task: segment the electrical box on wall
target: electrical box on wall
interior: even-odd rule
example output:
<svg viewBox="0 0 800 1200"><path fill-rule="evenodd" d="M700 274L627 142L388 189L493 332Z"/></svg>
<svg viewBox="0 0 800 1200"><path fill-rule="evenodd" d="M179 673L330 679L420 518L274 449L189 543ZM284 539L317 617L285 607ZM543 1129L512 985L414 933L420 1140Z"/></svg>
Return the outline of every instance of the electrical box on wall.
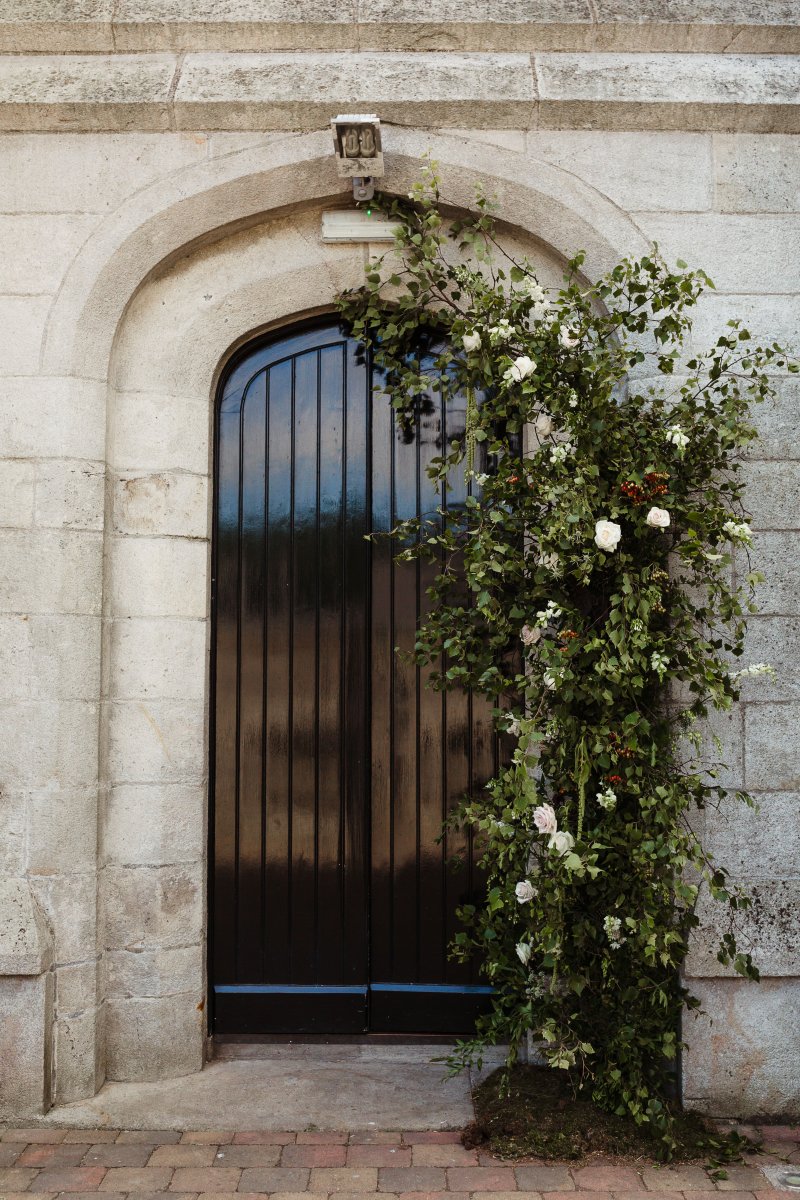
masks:
<svg viewBox="0 0 800 1200"><path fill-rule="evenodd" d="M368 209L349 209L345 210L331 210L322 212L322 241L327 243L342 242L393 242L398 225L388 220L383 214L373 212Z"/></svg>

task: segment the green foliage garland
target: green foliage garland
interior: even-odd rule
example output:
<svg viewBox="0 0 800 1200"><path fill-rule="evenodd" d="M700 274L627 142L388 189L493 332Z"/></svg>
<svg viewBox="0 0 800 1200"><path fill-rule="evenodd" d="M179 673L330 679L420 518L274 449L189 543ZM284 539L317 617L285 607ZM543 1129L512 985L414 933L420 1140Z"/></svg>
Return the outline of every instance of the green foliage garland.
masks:
<svg viewBox="0 0 800 1200"><path fill-rule="evenodd" d="M669 1073L679 1047L681 1012L698 1004L680 978L702 886L734 914L749 902L710 858L688 820L691 812L726 797L714 770L701 767L696 721L736 700L745 625L759 575L749 570L750 531L742 505L741 451L755 436L748 407L772 394L768 368L796 369L778 345L755 347L737 320L706 354L686 352L692 309L711 282L702 271L670 270L656 249L637 262L624 260L594 285L581 278L582 254L570 262L562 291L548 295L527 261L512 261L500 248L487 200L479 194L469 220L447 221L442 211L434 163L407 200L380 200L398 230L394 252L368 270L365 287L339 297L339 309L355 335L370 348L401 421L412 422L430 390L468 397L466 434L445 448L429 471L445 488L457 470L472 483L465 505L447 506L394 529L402 559L425 558L438 564L429 614L416 638L415 661L431 668L435 688L471 688L493 700L498 728L513 737L509 766L453 815L481 838L488 881L485 905L464 908L453 951L462 958L477 954L495 991L493 1010L452 1058L454 1070L479 1057L485 1045L509 1041L511 1062L529 1030L552 1067L567 1069L579 1089L607 1109L652 1125L668 1153L670 1142ZM744 977L759 978L751 957L737 948L732 919L718 955ZM490 465L481 475L473 469L476 446ZM737 584L730 569L735 550L740 560Z"/></svg>

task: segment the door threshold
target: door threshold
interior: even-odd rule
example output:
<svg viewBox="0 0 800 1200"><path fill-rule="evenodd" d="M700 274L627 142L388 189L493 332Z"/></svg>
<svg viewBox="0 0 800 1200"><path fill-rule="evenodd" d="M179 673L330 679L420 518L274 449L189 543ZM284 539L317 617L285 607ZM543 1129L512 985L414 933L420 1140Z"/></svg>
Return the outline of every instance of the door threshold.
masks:
<svg viewBox="0 0 800 1200"><path fill-rule="evenodd" d="M302 1033L298 1034L222 1034L213 1036L212 1043L214 1048L241 1045L394 1045L452 1045L462 1035L388 1033L342 1034L319 1034Z"/></svg>

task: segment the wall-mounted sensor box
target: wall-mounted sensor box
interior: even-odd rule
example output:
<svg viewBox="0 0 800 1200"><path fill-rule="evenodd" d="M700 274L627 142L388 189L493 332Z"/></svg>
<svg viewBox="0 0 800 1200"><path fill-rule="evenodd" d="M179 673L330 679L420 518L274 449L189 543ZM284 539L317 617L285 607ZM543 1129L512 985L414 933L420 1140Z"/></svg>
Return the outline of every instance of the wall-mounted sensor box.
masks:
<svg viewBox="0 0 800 1200"><path fill-rule="evenodd" d="M388 220L383 214L370 212L367 208L323 211L322 216L322 241L326 243L341 242L393 242L397 224Z"/></svg>

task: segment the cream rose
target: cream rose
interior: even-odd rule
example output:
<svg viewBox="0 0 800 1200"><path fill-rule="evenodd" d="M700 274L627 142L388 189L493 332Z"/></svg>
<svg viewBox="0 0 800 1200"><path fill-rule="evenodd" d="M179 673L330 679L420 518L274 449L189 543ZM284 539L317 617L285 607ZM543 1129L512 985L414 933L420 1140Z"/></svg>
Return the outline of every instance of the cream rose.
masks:
<svg viewBox="0 0 800 1200"><path fill-rule="evenodd" d="M550 413L542 412L537 417L534 426L535 431L539 438L544 438L549 436L553 433L554 426Z"/></svg>
<svg viewBox="0 0 800 1200"><path fill-rule="evenodd" d="M521 639L525 646L531 646L538 642L541 636L541 630L526 624L521 631Z"/></svg>
<svg viewBox="0 0 800 1200"><path fill-rule="evenodd" d="M517 883L515 887L515 897L520 904L529 902L536 896L536 890L528 880L524 880Z"/></svg>
<svg viewBox="0 0 800 1200"><path fill-rule="evenodd" d="M596 520L595 529L595 536L594 540L599 548L607 552L613 552L619 543L621 538L621 527L617 523L604 519Z"/></svg>
<svg viewBox="0 0 800 1200"><path fill-rule="evenodd" d="M540 833L545 834L554 835L557 830L557 818L554 810L548 803L537 807L534 811L533 818L535 826Z"/></svg>
<svg viewBox="0 0 800 1200"><path fill-rule="evenodd" d="M481 335L477 332L471 332L473 333L464 334L462 338L462 342L465 350L468 354L477 351L481 345Z"/></svg>
<svg viewBox="0 0 800 1200"><path fill-rule="evenodd" d="M574 839L572 835L565 831L557 831L551 835L548 845L549 849L553 850L562 857L567 854L574 848Z"/></svg>
<svg viewBox="0 0 800 1200"><path fill-rule="evenodd" d="M516 954L522 964L527 965L531 958L532 948L530 942L522 942L516 945Z"/></svg>
<svg viewBox="0 0 800 1200"><path fill-rule="evenodd" d="M503 377L506 382L512 383L516 383L520 382L529 376L536 368L536 362L527 356L520 356L515 359L510 367L504 372Z"/></svg>
<svg viewBox="0 0 800 1200"><path fill-rule="evenodd" d="M654 506L649 511L646 518L647 525L659 529L664 529L670 525L670 515L668 511Z"/></svg>
<svg viewBox="0 0 800 1200"><path fill-rule="evenodd" d="M578 332L565 326L561 326L559 333L559 340L561 345L566 349L571 349L578 345L580 338Z"/></svg>

